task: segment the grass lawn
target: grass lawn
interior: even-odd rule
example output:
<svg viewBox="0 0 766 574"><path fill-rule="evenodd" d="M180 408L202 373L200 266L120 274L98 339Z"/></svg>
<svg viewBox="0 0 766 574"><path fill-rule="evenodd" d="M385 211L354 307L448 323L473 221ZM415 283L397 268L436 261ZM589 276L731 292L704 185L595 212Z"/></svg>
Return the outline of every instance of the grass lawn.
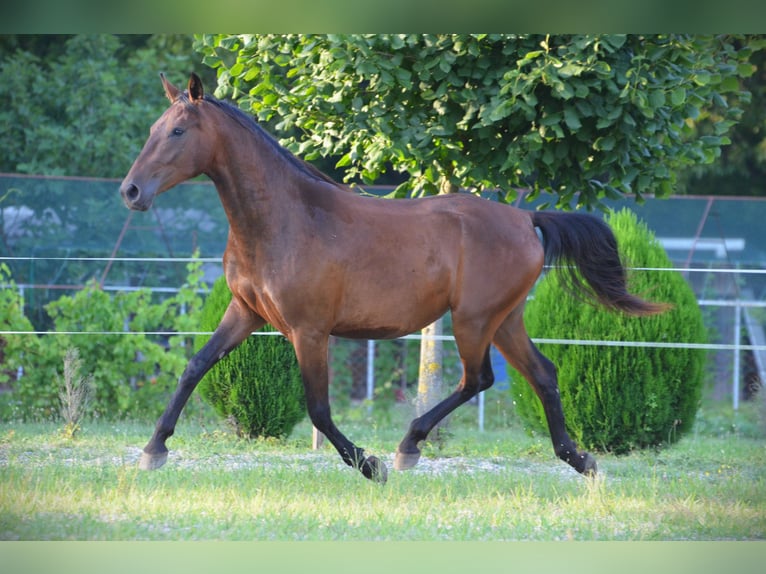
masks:
<svg viewBox="0 0 766 574"><path fill-rule="evenodd" d="M340 428L370 454L377 454L390 468L388 484L373 484L344 465L330 445L311 451L309 422L301 423L287 440L244 441L216 423L198 416L183 417L175 435L167 442L171 452L167 466L155 472L140 472L135 464L153 426L148 423L86 423L74 439L63 437L61 423L0 423L0 540L98 540L121 541L164 540L299 541L609 541L766 540L766 445L762 406L747 403L735 414L729 405L711 404L702 407L694 431L670 447L618 456L600 454L598 478L585 479L554 457L547 435L529 435L503 404L488 401L486 431L477 431L475 407L466 406L451 419L444 445L426 445L420 465L406 472L392 471L393 453L406 428L410 408L400 406L368 416L366 409L354 408L336 417Z"/></svg>

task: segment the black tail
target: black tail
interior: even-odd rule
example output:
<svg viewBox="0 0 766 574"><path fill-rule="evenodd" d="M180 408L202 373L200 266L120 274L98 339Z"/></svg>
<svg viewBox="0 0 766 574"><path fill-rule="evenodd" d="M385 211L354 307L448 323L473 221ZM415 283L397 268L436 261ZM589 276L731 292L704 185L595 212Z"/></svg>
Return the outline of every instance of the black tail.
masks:
<svg viewBox="0 0 766 574"><path fill-rule="evenodd" d="M532 221L542 232L546 263L550 265L563 264L560 270L565 283L573 293L581 295L610 309L637 316L657 314L668 309L670 305L647 302L627 292L626 273L620 259L616 238L608 225L601 219L592 215L563 212L532 212Z"/></svg>

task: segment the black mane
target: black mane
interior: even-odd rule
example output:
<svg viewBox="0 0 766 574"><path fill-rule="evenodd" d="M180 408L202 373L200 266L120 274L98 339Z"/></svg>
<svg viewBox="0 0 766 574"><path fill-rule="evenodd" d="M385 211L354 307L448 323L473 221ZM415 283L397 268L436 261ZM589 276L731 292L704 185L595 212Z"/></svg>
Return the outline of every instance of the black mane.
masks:
<svg viewBox="0 0 766 574"><path fill-rule="evenodd" d="M339 187L343 187L339 183L309 163L297 157L282 145L269 133L258 124L253 117L247 114L231 103L218 99L206 94L204 97L205 101L211 103L244 128L263 140L291 165L301 172L305 175L317 180L329 183ZM183 94L188 97L186 93Z"/></svg>

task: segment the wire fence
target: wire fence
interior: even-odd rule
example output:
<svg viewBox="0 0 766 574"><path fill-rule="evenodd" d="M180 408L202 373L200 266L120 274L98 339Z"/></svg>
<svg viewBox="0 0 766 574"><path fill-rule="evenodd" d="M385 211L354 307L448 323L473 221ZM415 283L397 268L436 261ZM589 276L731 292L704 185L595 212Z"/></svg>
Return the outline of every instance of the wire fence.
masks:
<svg viewBox="0 0 766 574"><path fill-rule="evenodd" d="M742 385L741 356L743 352L750 353L756 366L759 382L766 380L766 338L763 334L764 322L760 316L755 319L750 311L766 307L766 301L738 287L738 279L744 276L765 276L766 269L753 269L680 266L668 268L639 267L631 268L630 272L678 272L688 278L694 274L730 275L734 287L725 298L698 297L697 301L700 306L722 309L731 308L731 338L702 344L683 341L628 341L616 339L548 338L532 338L536 344L677 349L694 349L731 354L731 391L733 409L738 409ZM354 346L352 351L346 350L340 353L345 363L335 370L347 370L346 377L356 382L356 396L372 401L382 378L388 385L395 377L402 390L413 383L402 366L378 365L380 346L391 342L342 342L338 339L335 343L336 349L343 345ZM0 257L0 261L31 261L42 260L66 262L71 261L101 263L123 262L128 264L135 263L187 264L193 262L220 265L220 258L162 257L12 257ZM211 335L210 331L133 331L127 328L120 331L89 330L69 331L35 330L28 331L0 330L0 336L56 336L79 335L94 336L117 335L130 337L140 335L161 337ZM109 285L102 288L111 291L149 290L153 292L169 294L179 291L177 287L157 286L129 286ZM22 294L35 289L81 289L86 285L55 285L22 283L14 285ZM503 391L508 387L505 361L497 354L493 359L498 381L495 386ZM446 351L452 363L459 363L452 335L443 335L436 338L452 346ZM419 341L425 336L415 332L393 342ZM479 422L482 427L484 394L479 397ZM258 332L255 336L272 336L280 334ZM743 343L742 331L748 335ZM460 378L458 372L451 375Z"/></svg>

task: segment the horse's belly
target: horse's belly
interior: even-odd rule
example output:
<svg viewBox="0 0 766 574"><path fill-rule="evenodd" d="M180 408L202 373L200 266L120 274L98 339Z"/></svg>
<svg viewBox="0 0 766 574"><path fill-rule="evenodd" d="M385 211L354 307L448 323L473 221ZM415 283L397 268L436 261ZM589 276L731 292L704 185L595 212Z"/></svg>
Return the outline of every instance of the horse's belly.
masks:
<svg viewBox="0 0 766 574"><path fill-rule="evenodd" d="M414 293L414 289L401 288L396 290L386 291L377 291L346 298L338 312L332 334L340 337L370 339L389 339L401 337L420 330L442 316L449 308L446 291Z"/></svg>
<svg viewBox="0 0 766 574"><path fill-rule="evenodd" d="M395 339L410 334L410 331L403 331L396 327L388 327L384 326L374 327L350 327L339 326L331 332L333 336L352 339Z"/></svg>

